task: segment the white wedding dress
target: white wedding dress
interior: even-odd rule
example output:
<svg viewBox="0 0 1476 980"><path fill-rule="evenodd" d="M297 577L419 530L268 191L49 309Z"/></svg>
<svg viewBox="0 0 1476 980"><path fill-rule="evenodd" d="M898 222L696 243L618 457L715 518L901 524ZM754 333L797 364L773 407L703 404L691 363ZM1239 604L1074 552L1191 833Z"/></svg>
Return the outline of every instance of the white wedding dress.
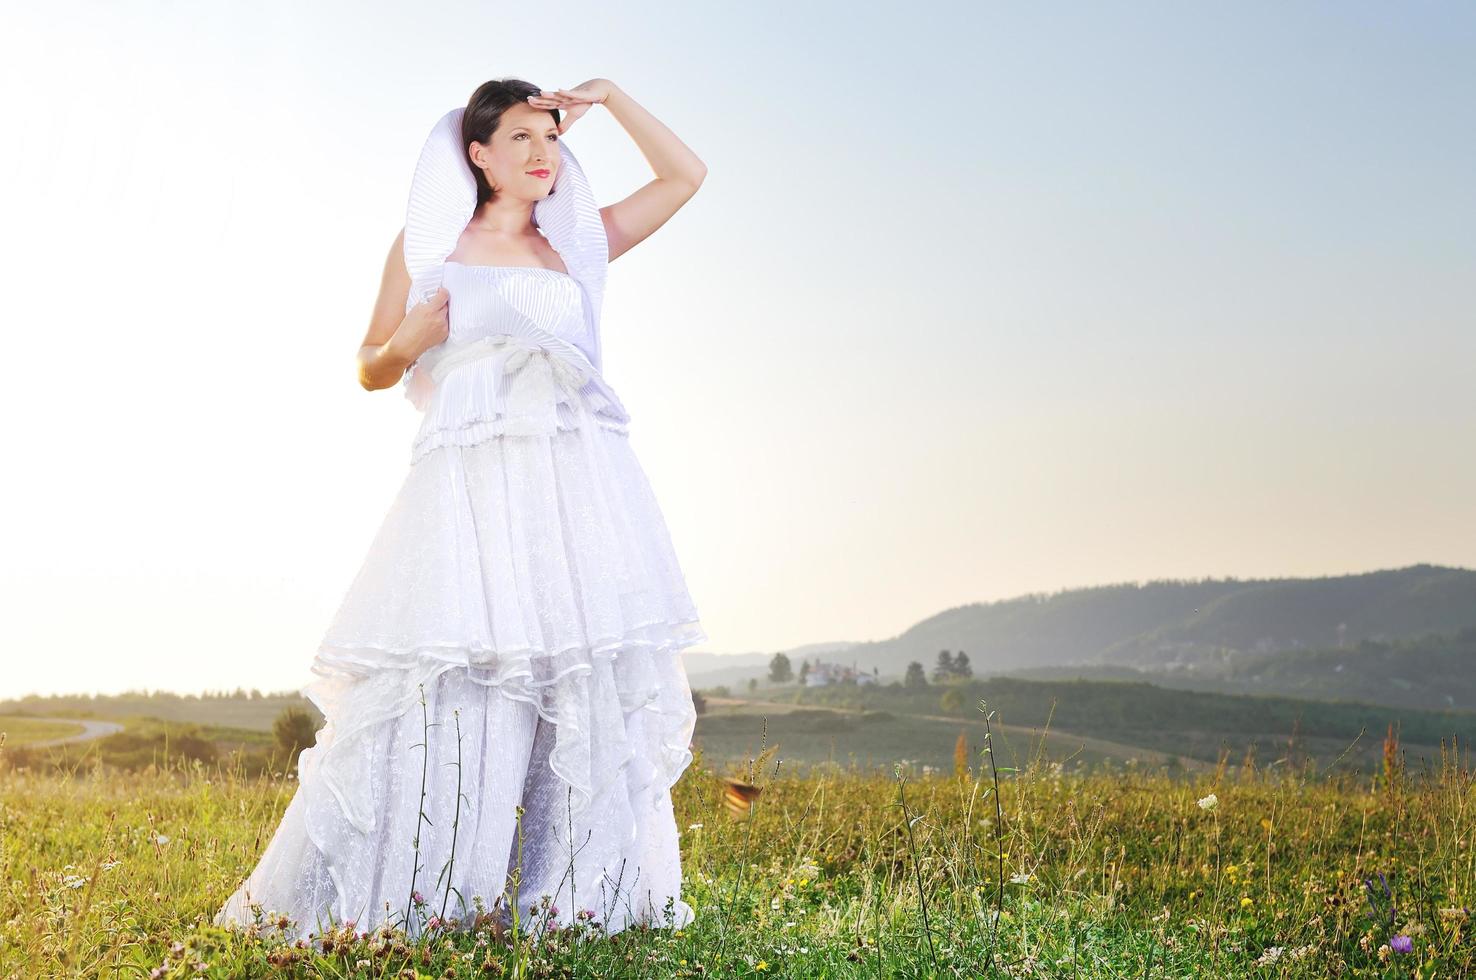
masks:
<svg viewBox="0 0 1476 980"><path fill-rule="evenodd" d="M314 746L301 753L297 791L256 867L215 916L217 924L250 923L261 914L292 919L289 934L304 937L350 920L363 932L389 922L417 935L430 915L470 921L478 896L488 908L516 897L523 921L542 894L553 900L542 920L562 925L590 916L612 933L634 923L684 926L694 913L680 897L681 869L670 788L690 763L695 710L679 651L706 640L651 487L628 442L628 414L586 353L594 344L578 280L546 268L447 263L441 281L450 294L448 340L424 353L407 380L407 394L424 415L410 453L410 470L318 650L307 692L327 719Z"/></svg>

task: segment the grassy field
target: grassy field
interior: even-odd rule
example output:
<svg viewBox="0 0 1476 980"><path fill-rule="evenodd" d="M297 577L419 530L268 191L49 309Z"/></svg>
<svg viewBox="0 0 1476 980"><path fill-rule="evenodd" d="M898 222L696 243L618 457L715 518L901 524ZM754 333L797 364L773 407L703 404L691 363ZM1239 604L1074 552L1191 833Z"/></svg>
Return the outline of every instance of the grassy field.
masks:
<svg viewBox="0 0 1476 980"><path fill-rule="evenodd" d="M740 761L756 752L761 730L758 716L768 716L770 739L797 771L820 762L885 768L900 758L937 769L951 767L953 744L961 731L971 746L978 746L984 726L973 706L981 698L1001 707L995 730L1000 757L1017 766L1034 756L1075 769L1133 761L1193 773L1212 767L1225 751L1238 760L1249 754L1263 766L1337 763L1373 772L1381 766L1382 738L1392 723L1411 758L1436 758L1442 741L1476 738L1476 713L1177 690L1138 682L990 678L913 688L889 684L861 688L851 684L820 688L764 684L729 695L724 689L706 689L707 710L698 720L695 738L714 765ZM294 693L187 695L135 692L112 696L27 698L0 703L0 715L103 719L126 724L129 734L102 744L108 760L148 760L165 750L170 738L213 741L219 751L196 753L208 764L240 748L250 752L256 770L271 769L272 724L286 708L302 709L322 723L312 703ZM74 748L67 759L83 758L86 751Z"/></svg>
<svg viewBox="0 0 1476 980"><path fill-rule="evenodd" d="M1476 904L1476 791L1469 762L1450 749L1432 764L1404 770L1395 751L1386 775L1220 762L1195 773L1109 763L1081 772L1041 755L1015 774L985 748L993 737L976 741L963 771L879 770L815 762L802 775L769 752L752 764L762 791L749 820L734 820L720 804L721 784L701 753L675 790L686 878L684 893L698 917L686 930L629 930L611 937L533 930L517 938L486 927L448 931L413 944L394 934L336 935L302 949L207 926L209 917L255 861L295 789L292 780L166 757L133 773L74 758L75 772L14 767L0 749L0 923L0 976L211 977L923 977L1459 977L1476 970L1469 909Z"/></svg>
<svg viewBox="0 0 1476 980"><path fill-rule="evenodd" d="M1212 764L1226 751L1238 758L1250 753L1267 765L1279 758L1289 765L1309 760L1328 765L1334 760L1372 772L1382 765L1382 740L1390 725L1396 726L1411 758L1437 758L1443 741L1476 739L1476 714L1375 705L1175 690L1140 682L1088 681L1042 681L1000 677L911 688L895 685L803 688L792 685L764 686L743 695L795 707L840 707L855 711L885 712L896 717L951 719L955 735L960 725L979 725L975 704L981 698L999 706L1006 733L1055 732L1063 745L1080 744L1087 759L1100 754L1121 760L1132 756L1147 762L1171 758L1192 769L1191 760Z"/></svg>
<svg viewBox="0 0 1476 980"><path fill-rule="evenodd" d="M70 722L48 720L34 717L0 715L0 731L6 732L8 745L20 745L69 737L81 733L84 726Z"/></svg>

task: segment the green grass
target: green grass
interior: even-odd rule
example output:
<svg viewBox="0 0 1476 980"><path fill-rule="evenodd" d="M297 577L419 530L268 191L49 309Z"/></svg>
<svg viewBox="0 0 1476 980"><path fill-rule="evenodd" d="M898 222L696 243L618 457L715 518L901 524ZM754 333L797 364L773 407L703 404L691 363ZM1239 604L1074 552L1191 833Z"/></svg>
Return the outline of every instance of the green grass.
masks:
<svg viewBox="0 0 1476 980"><path fill-rule="evenodd" d="M955 742L961 731L970 745L981 746L984 730L982 718L944 719L892 714L886 711L864 712L750 704L734 709L718 705L699 717L694 738L706 757L718 762L739 760L758 754L762 740L778 746L787 764L802 772L818 764L838 764L846 769L889 769L898 760L907 760L920 769L951 770ZM1193 767L1193 761L1166 751L1055 732L1037 732L1022 728L995 728L1003 765L1024 766L1030 757L1079 769L1138 761L1153 765L1171 761L1177 767Z"/></svg>
<svg viewBox="0 0 1476 980"><path fill-rule="evenodd" d="M812 707L835 706L915 717L940 716L978 723L974 706L981 697L1001 706L1000 720L1014 730L1069 733L1084 742L1088 737L1139 748L1140 758L1151 758L1153 753L1172 754L1212 764L1226 750L1239 757L1249 752L1267 763L1278 758L1315 760L1326 764L1338 758L1371 771L1380 764L1381 743L1389 725L1399 725L1401 740L1413 756L1438 757L1441 741L1476 738L1476 713L1432 711L1371 705L1173 690L1139 682L1101 681L1041 681L998 677L912 689L900 686L762 687L751 695Z"/></svg>
<svg viewBox="0 0 1476 980"><path fill-rule="evenodd" d="M12 746L63 738L78 734L84 730L83 726L68 722L46 720L32 717L0 715L0 733L4 733L7 744Z"/></svg>
<svg viewBox="0 0 1476 980"><path fill-rule="evenodd" d="M295 790L292 781L181 758L130 773L83 759L75 772L15 768L0 751L0 976L213 977L612 977L920 977L924 976L1187 977L1463 976L1476 968L1468 910L1476 904L1476 788L1469 764L1452 751L1417 772L1391 768L1389 779L1303 767L1218 764L1177 778L1139 765L1080 772L1042 760L997 778L980 741L962 774L815 766L803 776L768 754L754 764L762 790L750 821L734 821L720 805L721 784L700 755L675 789L686 879L683 894L698 916L685 930L637 929L583 944L568 934L531 934L516 944L483 928L406 944L402 936L334 937L332 950L300 949L224 932L205 923L255 861ZM1380 875L1388 883L1398 909L1386 919ZM1410 954L1383 949L1394 935L1410 937ZM1197 802L1212 792L1219 804L1208 810ZM1370 904L1365 880L1380 889Z"/></svg>
<svg viewBox="0 0 1476 980"><path fill-rule="evenodd" d="M276 718L285 707L297 707L307 711L321 722L321 715L308 699L296 693L282 692L251 696L245 693L208 695L185 695L161 692L128 692L112 695L72 695L32 696L0 702L0 712L39 716L101 719L121 722L136 718L146 717L177 724L199 724L269 733Z"/></svg>

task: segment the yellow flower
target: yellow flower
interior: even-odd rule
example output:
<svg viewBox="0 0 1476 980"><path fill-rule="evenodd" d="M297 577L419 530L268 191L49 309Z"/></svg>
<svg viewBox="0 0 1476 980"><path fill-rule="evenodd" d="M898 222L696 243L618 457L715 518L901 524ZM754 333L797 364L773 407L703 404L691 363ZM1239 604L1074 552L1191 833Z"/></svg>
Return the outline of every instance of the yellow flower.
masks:
<svg viewBox="0 0 1476 980"><path fill-rule="evenodd" d="M1240 903L1241 909L1246 909L1253 906L1253 900L1249 897L1242 897Z"/></svg>
<svg viewBox="0 0 1476 980"><path fill-rule="evenodd" d="M763 971L767 970L768 966L767 962L764 960L760 960L755 966L755 971Z"/></svg>
<svg viewBox="0 0 1476 980"><path fill-rule="evenodd" d="M1237 864L1229 864L1225 870L1227 875L1233 876L1237 875L1239 871Z"/></svg>

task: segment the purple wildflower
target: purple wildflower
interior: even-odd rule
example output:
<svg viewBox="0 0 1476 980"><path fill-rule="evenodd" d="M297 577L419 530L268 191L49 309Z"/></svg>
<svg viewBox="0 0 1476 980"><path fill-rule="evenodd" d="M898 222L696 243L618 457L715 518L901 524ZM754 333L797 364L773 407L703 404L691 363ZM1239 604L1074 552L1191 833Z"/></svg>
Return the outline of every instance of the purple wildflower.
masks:
<svg viewBox="0 0 1476 980"><path fill-rule="evenodd" d="M1392 937L1390 941L1390 947L1393 952L1398 953L1408 953L1412 952L1412 938L1408 935L1401 934Z"/></svg>

